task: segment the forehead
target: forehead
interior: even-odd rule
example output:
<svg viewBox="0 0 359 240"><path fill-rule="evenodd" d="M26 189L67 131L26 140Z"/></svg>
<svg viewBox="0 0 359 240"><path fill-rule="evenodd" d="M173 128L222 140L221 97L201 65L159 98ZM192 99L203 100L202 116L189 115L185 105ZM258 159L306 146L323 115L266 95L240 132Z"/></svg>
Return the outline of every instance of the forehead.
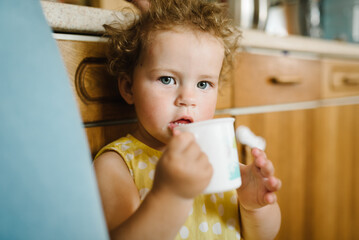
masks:
<svg viewBox="0 0 359 240"><path fill-rule="evenodd" d="M195 46L197 46L205 52L202 54L206 54L206 51L216 52L219 57L224 57L224 48L222 40L214 36L213 34L206 32L189 28L181 27L174 27L169 29L163 30L156 30L149 33L146 40L145 40L141 54L152 55L156 53L163 53L163 51L173 51L179 54L190 54L186 51L180 51Z"/></svg>

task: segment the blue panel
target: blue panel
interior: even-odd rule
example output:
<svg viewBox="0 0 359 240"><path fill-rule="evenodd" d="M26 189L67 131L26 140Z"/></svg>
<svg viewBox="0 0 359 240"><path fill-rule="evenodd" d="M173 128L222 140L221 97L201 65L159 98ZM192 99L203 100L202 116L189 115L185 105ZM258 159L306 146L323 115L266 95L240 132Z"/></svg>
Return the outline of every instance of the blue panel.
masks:
<svg viewBox="0 0 359 240"><path fill-rule="evenodd" d="M108 238L90 155L85 134L63 63L50 29L44 18L39 0L0 0L0 153L0 239L87 239L99 240Z"/></svg>
<svg viewBox="0 0 359 240"><path fill-rule="evenodd" d="M353 11L355 6L359 6L359 0L340 0L342 1L334 0L323 0L323 18L324 38L329 39L341 40L344 41L353 42L357 41L353 38L353 26L354 16Z"/></svg>

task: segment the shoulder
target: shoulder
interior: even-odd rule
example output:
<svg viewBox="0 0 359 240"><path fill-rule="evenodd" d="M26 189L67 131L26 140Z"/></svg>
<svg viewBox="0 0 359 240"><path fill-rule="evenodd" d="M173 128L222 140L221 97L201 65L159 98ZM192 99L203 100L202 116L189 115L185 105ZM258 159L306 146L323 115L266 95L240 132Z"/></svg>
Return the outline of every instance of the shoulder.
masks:
<svg viewBox="0 0 359 240"><path fill-rule="evenodd" d="M117 188L116 183L119 183L123 182L128 183L133 182L132 174L126 161L126 151L129 149L128 144L131 142L127 136L117 139L116 141L112 142L101 149L96 156L93 165L99 184L103 183L112 182L111 185Z"/></svg>
<svg viewBox="0 0 359 240"><path fill-rule="evenodd" d="M102 175L106 176L106 178L117 178L120 176L130 176L130 173L126 164L124 160L121 155L120 156L117 152L111 151L106 151L99 155L95 160L93 164L93 165L98 178Z"/></svg>
<svg viewBox="0 0 359 240"><path fill-rule="evenodd" d="M95 158L95 160L100 156L108 151L112 151L117 153L117 154L121 155L128 150L131 146L132 142L129 137L131 137L132 136L127 136L118 139L108 144L101 149L100 150L96 155Z"/></svg>

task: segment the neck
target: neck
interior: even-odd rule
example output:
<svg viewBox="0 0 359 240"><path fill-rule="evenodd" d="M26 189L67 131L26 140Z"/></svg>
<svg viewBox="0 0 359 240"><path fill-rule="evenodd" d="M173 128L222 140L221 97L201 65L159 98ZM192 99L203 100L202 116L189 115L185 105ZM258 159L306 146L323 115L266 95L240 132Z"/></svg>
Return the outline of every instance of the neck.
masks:
<svg viewBox="0 0 359 240"><path fill-rule="evenodd" d="M132 134L134 137L143 143L152 148L163 152L166 146L167 145L163 143L155 138L147 132L140 122L139 123L138 121L136 130L133 131Z"/></svg>

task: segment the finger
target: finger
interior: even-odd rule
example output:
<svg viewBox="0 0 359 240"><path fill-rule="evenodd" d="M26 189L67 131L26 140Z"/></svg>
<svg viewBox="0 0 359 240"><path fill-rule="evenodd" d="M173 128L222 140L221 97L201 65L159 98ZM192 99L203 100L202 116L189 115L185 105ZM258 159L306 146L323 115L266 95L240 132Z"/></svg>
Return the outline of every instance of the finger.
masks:
<svg viewBox="0 0 359 240"><path fill-rule="evenodd" d="M254 158L262 156L265 158L266 158L266 156L265 152L261 150L258 148L254 148L253 147L252 152L253 157L256 157Z"/></svg>
<svg viewBox="0 0 359 240"><path fill-rule="evenodd" d="M213 167L211 163L210 163L206 154L202 152L201 153L198 158L199 158L200 165L201 169L209 174L209 176L212 176L213 172Z"/></svg>
<svg viewBox="0 0 359 240"><path fill-rule="evenodd" d="M270 160L266 159L263 159L263 158L259 160L260 162L261 168L260 166L261 174L265 177L273 176L274 174L274 168L273 164Z"/></svg>
<svg viewBox="0 0 359 240"><path fill-rule="evenodd" d="M168 147L171 148L173 148L175 152L181 152L189 146L195 142L195 138L193 134L188 132L183 132L177 131L171 140Z"/></svg>
<svg viewBox="0 0 359 240"><path fill-rule="evenodd" d="M274 175L274 167L272 163L272 162L262 155L260 155L254 159L254 163L255 165L261 173L262 176L264 177L268 177Z"/></svg>
<svg viewBox="0 0 359 240"><path fill-rule="evenodd" d="M198 160L202 159L199 157L203 154L207 157L202 151L199 146L196 142L191 142L193 143L188 144L184 150L183 149L184 156L188 159L193 159Z"/></svg>
<svg viewBox="0 0 359 240"><path fill-rule="evenodd" d="M273 177L268 178L265 182L265 187L266 187L268 191L273 192L278 191L281 187L282 184L280 179Z"/></svg>
<svg viewBox="0 0 359 240"><path fill-rule="evenodd" d="M264 196L264 202L268 204L272 204L276 202L277 201L277 197L275 193L271 192L267 193Z"/></svg>

